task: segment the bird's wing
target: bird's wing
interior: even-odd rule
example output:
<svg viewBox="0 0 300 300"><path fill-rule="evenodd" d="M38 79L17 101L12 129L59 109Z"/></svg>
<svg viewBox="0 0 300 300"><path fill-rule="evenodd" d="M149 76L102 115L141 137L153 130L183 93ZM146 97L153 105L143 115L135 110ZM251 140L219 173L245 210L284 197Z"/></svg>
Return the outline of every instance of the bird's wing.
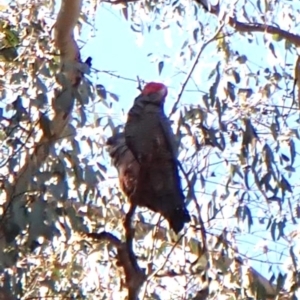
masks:
<svg viewBox="0 0 300 300"><path fill-rule="evenodd" d="M113 165L117 168L118 172L120 185L122 190L129 199L133 193L134 193L136 189L139 172L140 167L138 163L135 159L132 153L128 148L125 142L125 138L124 133L118 133L107 140L108 151L112 159Z"/></svg>
<svg viewBox="0 0 300 300"><path fill-rule="evenodd" d="M161 129L166 141L166 145L171 153L174 159L177 160L178 152L178 146L177 144L175 135L171 127L171 123L169 119L164 115L166 114L161 114L160 119L159 117L160 125Z"/></svg>
<svg viewBox="0 0 300 300"><path fill-rule="evenodd" d="M128 118L125 127L125 133L126 143L128 147L132 152L137 161L141 164L147 163L151 158L151 154L153 153L154 141L154 133L156 132L159 125L159 116L156 111L158 107L149 103L149 96L140 96L136 98L133 106L130 110L128 114Z"/></svg>

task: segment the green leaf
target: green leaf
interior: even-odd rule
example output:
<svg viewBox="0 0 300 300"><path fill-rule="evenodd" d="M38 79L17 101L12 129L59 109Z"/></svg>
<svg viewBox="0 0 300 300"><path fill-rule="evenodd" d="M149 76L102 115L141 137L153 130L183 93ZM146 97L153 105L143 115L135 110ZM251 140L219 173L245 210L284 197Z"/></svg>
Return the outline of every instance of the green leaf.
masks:
<svg viewBox="0 0 300 300"><path fill-rule="evenodd" d="M285 218L277 224L278 229L278 233L277 240L281 239L280 238L280 237L284 237L285 236L284 231L285 226L286 228L286 218Z"/></svg>
<svg viewBox="0 0 300 300"><path fill-rule="evenodd" d="M18 57L18 53L16 48L14 47L10 47L8 48L4 48L0 49L0 61L6 61L10 62L17 58Z"/></svg>
<svg viewBox="0 0 300 300"><path fill-rule="evenodd" d="M252 216L251 211L248 206L245 206L244 209L244 215L246 219L247 217L248 225L248 232L252 231L251 230L251 226L253 225L253 220Z"/></svg>
<svg viewBox="0 0 300 300"><path fill-rule="evenodd" d="M264 159L268 170L272 170L272 164L274 161L274 157L273 152L268 144L265 144L265 146L263 148Z"/></svg>
<svg viewBox="0 0 300 300"><path fill-rule="evenodd" d="M270 128L271 130L272 135L275 141L276 139L277 141L278 133L278 127L276 123L272 123Z"/></svg>
<svg viewBox="0 0 300 300"><path fill-rule="evenodd" d="M269 49L270 49L274 57L277 58L277 56L275 52L275 49L273 43L270 43L269 45Z"/></svg>
<svg viewBox="0 0 300 300"><path fill-rule="evenodd" d="M276 236L275 236L277 224L275 220L274 219L270 229L271 233L271 238L272 236L273 241L276 241Z"/></svg>
<svg viewBox="0 0 300 300"><path fill-rule="evenodd" d="M247 56L243 55L241 57L240 55L237 59L237 61L241 64L245 64L247 61Z"/></svg>
<svg viewBox="0 0 300 300"><path fill-rule="evenodd" d="M195 42L197 43L198 41L198 35L200 30L198 27L194 29L193 32L193 37Z"/></svg>
<svg viewBox="0 0 300 300"><path fill-rule="evenodd" d="M296 172L296 169L293 167L289 165L284 168L284 169L289 172Z"/></svg>
<svg viewBox="0 0 300 300"><path fill-rule="evenodd" d="M161 60L158 65L158 72L160 76L162 71L163 70L164 64L163 60L162 62Z"/></svg>
<svg viewBox="0 0 300 300"><path fill-rule="evenodd" d="M237 73L234 69L233 72L233 76L235 80L235 83L238 83L236 84L240 83L240 77L239 73Z"/></svg>
<svg viewBox="0 0 300 300"><path fill-rule="evenodd" d="M272 39L277 42L281 41L282 39L283 41L283 38L281 34L272 34Z"/></svg>
<svg viewBox="0 0 300 300"><path fill-rule="evenodd" d="M105 100L107 97L107 93L105 88L102 84L98 84L97 86L96 84L96 91L97 93L100 98Z"/></svg>
<svg viewBox="0 0 300 300"><path fill-rule="evenodd" d="M141 31L140 27L139 29L140 25L138 24L133 24L135 25L131 25L130 28L135 32L140 33Z"/></svg>
<svg viewBox="0 0 300 300"><path fill-rule="evenodd" d="M285 275L283 275L280 273L279 272L277 279L276 290L277 292L281 291L284 285L285 281L287 277L286 273Z"/></svg>
<svg viewBox="0 0 300 300"><path fill-rule="evenodd" d="M282 174L282 178L280 182L280 186L283 191L283 192L287 191L291 193L292 193L292 188L290 184L285 178Z"/></svg>
<svg viewBox="0 0 300 300"><path fill-rule="evenodd" d="M115 101L118 102L119 100L119 96L116 94L109 92L108 92L110 97Z"/></svg>
<svg viewBox="0 0 300 300"><path fill-rule="evenodd" d="M289 143L290 150L291 160L291 164L292 166L295 160L296 151L295 150L295 144L292 138L291 140L290 138Z"/></svg>
<svg viewBox="0 0 300 300"><path fill-rule="evenodd" d="M281 154L281 158L286 162L289 162L290 158L289 160L289 156L288 158L285 154Z"/></svg>
<svg viewBox="0 0 300 300"><path fill-rule="evenodd" d="M128 8L127 7L123 7L122 10L123 15L128 22Z"/></svg>

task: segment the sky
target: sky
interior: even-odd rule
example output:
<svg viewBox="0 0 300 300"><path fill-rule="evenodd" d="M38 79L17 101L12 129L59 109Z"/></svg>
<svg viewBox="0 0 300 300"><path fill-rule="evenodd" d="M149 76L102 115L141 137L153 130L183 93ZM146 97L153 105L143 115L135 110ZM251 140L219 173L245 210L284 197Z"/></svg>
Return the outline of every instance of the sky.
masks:
<svg viewBox="0 0 300 300"><path fill-rule="evenodd" d="M104 70L115 71L117 75L135 80L139 75L139 78L147 82L152 81L157 81L164 82L168 87L170 100L167 101L166 108L167 114L172 105L172 102L177 95L181 87L179 83L187 76L178 70L181 65L181 61L178 57L181 48L186 39L190 38L191 34L187 37L184 31L180 32L176 26L171 26L171 29L161 30L157 30L153 27L150 32L145 28L142 36L136 33L130 28L130 23L126 22L121 12L116 9L112 9L109 5L103 4L98 9L96 16L96 36L92 38L82 50L83 57L88 56L92 56L93 60L93 67L99 70ZM121 95L120 104L124 108L128 109L138 93L136 82L110 77L100 72L97 83L102 84L109 90ZM158 63L164 59L164 66L160 76L158 72ZM200 62L199 65L208 65L204 62Z"/></svg>
<svg viewBox="0 0 300 300"><path fill-rule="evenodd" d="M184 66L183 59L179 55L185 42L193 44L193 33L192 29L195 25L193 16L192 2L189 2L190 8L182 29L180 30L174 23L169 29L159 30L152 28L150 32L145 27L143 37L134 32L130 27L131 23L125 21L121 11L113 8L109 5L104 3L98 6L94 25L95 31L85 27L82 40L88 42L82 46L81 54L84 61L88 56L92 56L92 80L97 84L103 85L107 91L114 93L119 96L119 102L109 99L113 105L112 109L116 123L121 124L126 121L126 113L131 106L135 97L139 94L135 80L137 76L146 82L153 81L163 82L168 86L169 94L166 104L167 116L190 69L193 62L187 58ZM258 68L262 73L266 66L281 68L285 67L285 60L293 65L293 57L287 53L287 59L282 53L277 52L277 59L273 56L267 46L256 46L257 44L261 45L266 36L258 34L253 38L253 44L244 44L236 37L235 50L248 55L249 59L248 67L255 73ZM222 54L215 51L215 45L205 50L194 73L193 80L190 80L182 98L182 103L197 104L204 93L197 91L196 83L202 91L208 91L213 81L208 79L209 75L216 67L216 63L222 58ZM271 236L260 228L254 226L251 235L239 236L239 251L262 260L273 261L279 261L280 254L283 250L280 242L276 243L270 242ZM266 265L254 260L250 260L250 264L259 272L270 279L270 274ZM276 251L260 257L263 248L266 244ZM200 18L205 24L211 17L211 23L216 24L212 17L199 12ZM215 184L210 184L211 192L218 186L220 178L215 178ZM208 37L214 33L215 26L205 29ZM164 61L164 67L160 76L158 70L159 61ZM196 51L201 47L201 42L194 45ZM115 76L110 76L103 71L115 72ZM159 24L158 20L153 20L153 26ZM242 78L241 88L246 85ZM94 111L95 116L102 112ZM207 200L212 195L206 195ZM278 271L275 265L273 271ZM279 48L284 49L283 43Z"/></svg>
<svg viewBox="0 0 300 300"><path fill-rule="evenodd" d="M130 28L129 23L125 23L123 18L118 11L111 10L108 5L104 5L98 10L96 21L96 36L83 49L82 54L93 58L92 67L99 70L105 70L113 72L117 75L135 80L138 75L141 79L148 80L159 79L158 73L155 65L151 64L147 56L149 52L147 45L150 41L146 42L142 47L137 47L136 42L136 37ZM102 84L106 89L115 93L121 95L120 101L122 106L128 109L131 105L133 100L138 93L137 87L137 83L108 76L104 73L99 73L97 83Z"/></svg>
<svg viewBox="0 0 300 300"><path fill-rule="evenodd" d="M137 76L146 82L153 81L163 82L168 86L169 94L166 104L166 111L168 115L193 62L186 57L186 63L183 65L183 57L179 55L185 42L192 44L197 52L202 43L195 44L193 40L193 29L196 25L194 19L192 2L188 1L189 8L185 21L178 18L185 25L180 30L175 23L177 20L170 21L170 17L166 17L166 23L171 22L173 26L164 30L156 30L155 26L161 23L157 20L153 20L153 27L149 33L145 26L143 35L139 35L132 30L130 22L126 22L120 10L113 8L109 4L102 3L98 7L94 25L95 31L85 27L82 40L88 42L82 46L81 54L84 61L88 56L92 56L92 72L91 76L95 84L101 84L109 91L119 96L119 102L109 99L113 104L114 115L116 123L123 124L126 119L126 113L131 106L135 97L139 94L135 80ZM276 45L276 58L271 52L269 46L262 46L265 39L272 41L270 37L260 34L256 34L252 43L241 43L237 36L234 50L247 55L249 59L247 66L255 73L257 70L264 71L265 67L282 69L286 68L286 62L293 66L294 56L285 51L283 43ZM280 253L286 251L281 241L276 243L270 242L271 238L270 233L262 230L262 226L258 227L253 226L251 235L239 236L240 245L239 250L247 255L272 262L283 261ZM222 58L222 54L215 51L215 46L209 46L204 52L194 73L193 80L190 80L182 98L182 103L197 104L204 93L197 91L196 83L200 89L207 92L213 81L208 79L210 73L215 69L217 61ZM250 260L250 264L259 272L269 278L270 274L266 265L254 260ZM199 15L204 24L210 19L212 24L216 24L216 20L200 11ZM265 245L269 246L274 250L263 256L261 254ZM214 33L215 26L204 29L208 37ZM215 178L215 183L209 186L212 192L219 185L219 178ZM158 70L159 61L164 61L164 66L160 76ZM108 75L103 71L115 72L116 77ZM241 87L248 85L241 77ZM277 272L280 267L275 265L273 271ZM95 116L102 112L94 111ZM145 24L149 21L145 15ZM212 195L205 195L208 200ZM289 26L286 21L283 26ZM239 16L242 21L244 16ZM285 72L291 72L288 68ZM216 172L222 172L216 168Z"/></svg>

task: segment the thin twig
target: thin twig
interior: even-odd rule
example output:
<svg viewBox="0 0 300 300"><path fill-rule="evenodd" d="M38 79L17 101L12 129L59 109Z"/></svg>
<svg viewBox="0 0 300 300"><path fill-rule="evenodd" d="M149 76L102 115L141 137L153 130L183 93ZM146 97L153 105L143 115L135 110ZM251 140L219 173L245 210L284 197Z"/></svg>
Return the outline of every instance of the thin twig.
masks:
<svg viewBox="0 0 300 300"><path fill-rule="evenodd" d="M223 21L217 30L212 37L207 40L202 46L199 51L192 66L192 67L188 73L185 80L182 85L179 93L177 99L174 104L170 114L169 117L170 118L175 112L182 96L186 86L195 69L204 50L212 41L214 41L223 28L224 26L224 24Z"/></svg>
<svg viewBox="0 0 300 300"><path fill-rule="evenodd" d="M90 69L97 73L103 73L110 76L115 77L115 78L124 80L134 82L138 82L137 79L130 78L119 75L114 74L114 71L100 70L99 70L95 68L92 68ZM140 81L143 82L145 81Z"/></svg>
<svg viewBox="0 0 300 300"><path fill-rule="evenodd" d="M138 85L137 89L141 92L142 92L142 82L143 82L139 77L138 75L137 78Z"/></svg>

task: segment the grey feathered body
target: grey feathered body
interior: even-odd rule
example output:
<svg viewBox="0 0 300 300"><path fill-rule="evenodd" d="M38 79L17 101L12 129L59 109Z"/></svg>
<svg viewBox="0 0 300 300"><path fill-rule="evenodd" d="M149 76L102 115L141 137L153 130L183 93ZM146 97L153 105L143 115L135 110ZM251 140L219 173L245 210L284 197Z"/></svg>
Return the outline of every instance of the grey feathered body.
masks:
<svg viewBox="0 0 300 300"><path fill-rule="evenodd" d="M142 95L136 98L133 107L130 109L127 122L125 126L125 138L126 144L139 165L139 174L134 198L139 198L135 202L141 203L152 210L160 213L168 220L170 225L177 234L182 229L185 223L190 221L190 217L184 203L184 196L181 185L178 168L176 140L169 121L165 115L163 109L163 104L159 94L152 94L148 96Z"/></svg>

